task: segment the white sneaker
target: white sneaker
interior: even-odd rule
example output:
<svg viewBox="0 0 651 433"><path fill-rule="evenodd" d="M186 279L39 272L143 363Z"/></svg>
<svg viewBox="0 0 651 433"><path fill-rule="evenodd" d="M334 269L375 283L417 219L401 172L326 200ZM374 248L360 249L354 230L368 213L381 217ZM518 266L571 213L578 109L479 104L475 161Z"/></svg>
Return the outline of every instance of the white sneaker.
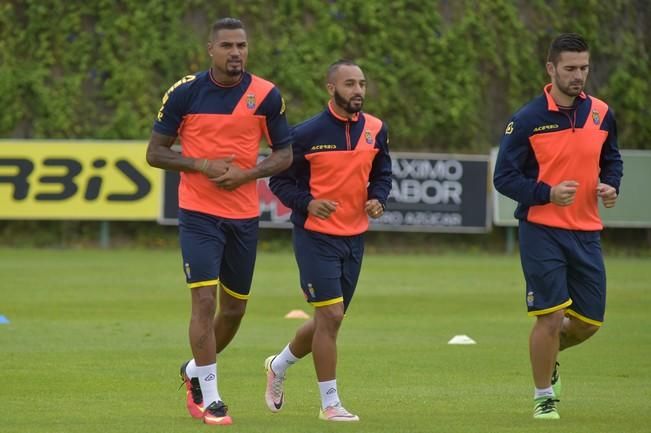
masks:
<svg viewBox="0 0 651 433"><path fill-rule="evenodd" d="M326 407L326 408L321 410L319 414L319 419L329 421L359 421L359 417L349 412L339 403L335 405Z"/></svg>
<svg viewBox="0 0 651 433"><path fill-rule="evenodd" d="M265 366L267 378L267 382L265 394L265 401L267 406L271 412L278 412L282 409L284 402L284 383L285 377L276 375L271 368L271 364L276 355L272 355L265 359Z"/></svg>

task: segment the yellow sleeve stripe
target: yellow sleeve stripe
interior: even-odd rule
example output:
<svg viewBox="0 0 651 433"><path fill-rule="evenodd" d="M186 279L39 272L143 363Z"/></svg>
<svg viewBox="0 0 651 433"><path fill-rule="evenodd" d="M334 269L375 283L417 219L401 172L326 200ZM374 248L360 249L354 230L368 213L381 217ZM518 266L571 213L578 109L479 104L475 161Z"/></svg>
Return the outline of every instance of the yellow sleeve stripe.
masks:
<svg viewBox="0 0 651 433"><path fill-rule="evenodd" d="M528 312L529 317L530 316L535 316L547 314L563 309L567 307L572 304L573 301L570 298L569 300L565 302L562 304L549 308L542 310L532 311Z"/></svg>
<svg viewBox="0 0 651 433"><path fill-rule="evenodd" d="M191 283L188 284L188 288L192 289L195 288L209 286L215 286L219 283L219 279L213 279L215 280L210 280L202 281Z"/></svg>
<svg viewBox="0 0 651 433"><path fill-rule="evenodd" d="M336 298L324 301L313 302L309 303L315 307L320 307L332 305L334 304L343 302L343 297L338 297Z"/></svg>
<svg viewBox="0 0 651 433"><path fill-rule="evenodd" d="M582 321L592 325L597 326L599 327L603 325L603 322L598 321L591 319L588 318L570 309L569 308L566 312L567 315L570 315L575 317Z"/></svg>
<svg viewBox="0 0 651 433"><path fill-rule="evenodd" d="M233 297L237 299L244 300L248 300L250 296L251 295L243 295L239 293L233 291L229 289L222 283L220 284L225 293L226 293Z"/></svg>

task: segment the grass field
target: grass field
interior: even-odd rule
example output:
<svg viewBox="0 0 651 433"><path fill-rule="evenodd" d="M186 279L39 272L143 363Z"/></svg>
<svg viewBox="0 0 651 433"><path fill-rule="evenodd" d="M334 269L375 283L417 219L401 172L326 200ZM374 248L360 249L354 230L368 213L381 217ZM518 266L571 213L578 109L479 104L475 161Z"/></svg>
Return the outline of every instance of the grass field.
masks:
<svg viewBox="0 0 651 433"><path fill-rule="evenodd" d="M0 433L191 432L224 429L233 433L414 432L507 432L630 433L651 431L651 259L607 258L609 293L606 325L590 342L562 353L563 396L560 421L535 421L531 418L532 391L526 343L532 320L525 315L519 259L515 256L463 255L367 255L356 296L340 333L338 384L346 407L360 415L361 423L341 425L317 420L319 400L311 359L305 359L288 372L285 409L279 414L268 413L263 400L264 383L263 359L286 345L300 321L283 319L285 313L298 307L312 313L299 292L294 258L288 253L260 253L248 312L237 338L220 358L219 390L231 409L233 427L205 426L186 415L177 374L179 364L190 356L187 341L188 298L177 251L16 250L0 249L0 313L11 321L0 326ZM446 343L455 334L468 334L479 343L474 346L451 346Z"/></svg>

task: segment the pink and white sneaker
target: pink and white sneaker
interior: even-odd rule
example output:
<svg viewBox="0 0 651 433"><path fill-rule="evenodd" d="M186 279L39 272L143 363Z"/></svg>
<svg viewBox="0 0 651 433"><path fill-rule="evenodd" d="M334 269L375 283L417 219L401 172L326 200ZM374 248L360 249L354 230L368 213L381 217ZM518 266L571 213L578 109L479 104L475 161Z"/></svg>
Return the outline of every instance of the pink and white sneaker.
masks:
<svg viewBox="0 0 651 433"><path fill-rule="evenodd" d="M284 402L284 383L285 377L276 375L271 367L271 363L276 356L272 355L265 360L265 368L267 377L267 381L265 393L265 401L267 406L270 411L275 413L280 411L282 409Z"/></svg>
<svg viewBox="0 0 651 433"><path fill-rule="evenodd" d="M341 421L346 422L355 421L359 421L359 417L349 412L339 403L335 405L326 407L326 408L321 410L319 414L319 419L327 421Z"/></svg>

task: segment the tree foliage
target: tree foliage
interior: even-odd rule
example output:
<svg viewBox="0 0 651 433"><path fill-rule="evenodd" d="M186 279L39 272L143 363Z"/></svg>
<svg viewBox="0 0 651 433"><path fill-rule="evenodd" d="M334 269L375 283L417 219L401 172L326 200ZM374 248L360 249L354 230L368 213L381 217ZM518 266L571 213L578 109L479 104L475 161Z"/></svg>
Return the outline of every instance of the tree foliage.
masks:
<svg viewBox="0 0 651 433"><path fill-rule="evenodd" d="M238 2L196 0L169 2L162 0L24 0L0 2L0 135L5 137L147 139L163 92L181 76L208 68L206 45L209 26L219 16L238 16L247 24L251 46L249 70L277 83L287 100L290 123L298 122L322 109L325 103L324 74L328 65L339 58L350 58L362 64L369 81L366 110L383 118L390 126L392 149L485 153L496 144L511 113L539 93L547 80L544 64L548 44L559 32L574 31L584 34L591 44L592 72L587 91L607 101L617 114L621 148L651 148L651 25L651 7L646 0L534 0L527 2L504 0L415 1L341 0L249 0Z"/></svg>

